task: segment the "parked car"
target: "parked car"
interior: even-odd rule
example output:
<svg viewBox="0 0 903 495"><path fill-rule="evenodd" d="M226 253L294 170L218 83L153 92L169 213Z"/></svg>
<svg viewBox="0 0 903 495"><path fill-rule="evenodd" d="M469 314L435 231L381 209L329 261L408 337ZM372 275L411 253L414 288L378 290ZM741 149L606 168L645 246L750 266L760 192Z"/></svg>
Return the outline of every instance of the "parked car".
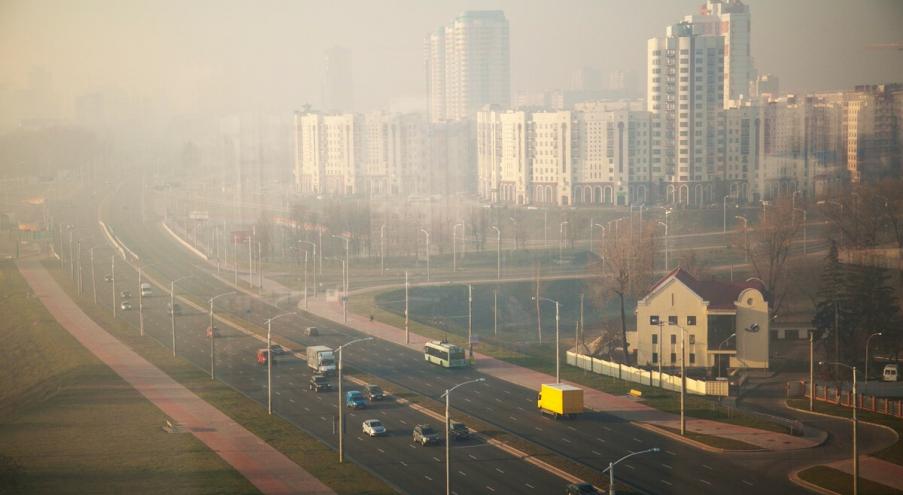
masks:
<svg viewBox="0 0 903 495"><path fill-rule="evenodd" d="M291 351L281 345L277 344L271 344L270 349L273 355L276 356L285 355L290 353Z"/></svg>
<svg viewBox="0 0 903 495"><path fill-rule="evenodd" d="M438 443L440 439L439 434L431 425L425 424L415 425L413 432L413 442L418 443L424 446L430 444Z"/></svg>
<svg viewBox="0 0 903 495"><path fill-rule="evenodd" d="M211 337L220 337L221 333L219 328L215 326L211 327L208 326L206 330L206 335L208 338Z"/></svg>
<svg viewBox="0 0 903 495"><path fill-rule="evenodd" d="M363 395L360 391L356 390L351 390L346 393L346 407L357 409L362 409L366 408L366 402Z"/></svg>
<svg viewBox="0 0 903 495"><path fill-rule="evenodd" d="M365 388L367 398L371 401L377 400L381 400L385 398L385 394L383 390L378 385L368 384Z"/></svg>
<svg viewBox="0 0 903 495"><path fill-rule="evenodd" d="M452 420L449 424L449 436L457 440L464 440L469 439L471 433L468 427L464 423Z"/></svg>
<svg viewBox="0 0 903 495"><path fill-rule="evenodd" d="M596 495L600 493L592 484L588 483L575 483L567 486L566 495Z"/></svg>
<svg viewBox="0 0 903 495"><path fill-rule="evenodd" d="M377 436L382 436L387 434L386 428L384 426L379 420L375 419L368 419L363 422L362 427L362 432L372 437Z"/></svg>
<svg viewBox="0 0 903 495"><path fill-rule="evenodd" d="M897 364L888 364L884 366L882 374L882 380L885 381L894 382L898 380L898 368L899 368Z"/></svg>
<svg viewBox="0 0 903 495"><path fill-rule="evenodd" d="M326 376L319 374L314 374L311 378L309 382L309 390L318 392L331 390L332 386L327 380Z"/></svg>
<svg viewBox="0 0 903 495"><path fill-rule="evenodd" d="M104 281L108 283L113 281L113 276L110 274L105 274L104 277Z"/></svg>
<svg viewBox="0 0 903 495"><path fill-rule="evenodd" d="M132 308L132 304L128 301L121 301L120 306L121 310L126 311L131 310Z"/></svg>
<svg viewBox="0 0 903 495"><path fill-rule="evenodd" d="M311 337L319 336L319 331L317 327L307 327L305 331L306 336Z"/></svg>
<svg viewBox="0 0 903 495"><path fill-rule="evenodd" d="M127 290L124 290L120 292L120 298L123 299L130 299L131 297L131 292Z"/></svg>

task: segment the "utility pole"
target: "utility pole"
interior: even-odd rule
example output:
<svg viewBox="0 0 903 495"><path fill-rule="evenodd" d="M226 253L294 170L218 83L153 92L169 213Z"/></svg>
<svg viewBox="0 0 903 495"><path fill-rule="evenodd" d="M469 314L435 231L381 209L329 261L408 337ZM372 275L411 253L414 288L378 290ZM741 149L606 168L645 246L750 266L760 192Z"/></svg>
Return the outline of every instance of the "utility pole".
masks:
<svg viewBox="0 0 903 495"><path fill-rule="evenodd" d="M498 294L498 290L497 288L493 290L494 308L493 312L494 322L493 329L494 327L494 335L496 338L498 334L497 331L498 327L497 326L497 320L498 300L497 296Z"/></svg>
<svg viewBox="0 0 903 495"><path fill-rule="evenodd" d="M116 288L115 265L115 254L111 256L111 270L112 288L113 316L115 320L117 312L116 297Z"/></svg>
<svg viewBox="0 0 903 495"><path fill-rule="evenodd" d="M410 344L409 331L409 290L408 275L408 271L404 271L405 279L405 305L404 314L405 344Z"/></svg>
<svg viewBox="0 0 903 495"><path fill-rule="evenodd" d="M472 327L472 285L468 284L468 343L470 359L473 360L473 350Z"/></svg>

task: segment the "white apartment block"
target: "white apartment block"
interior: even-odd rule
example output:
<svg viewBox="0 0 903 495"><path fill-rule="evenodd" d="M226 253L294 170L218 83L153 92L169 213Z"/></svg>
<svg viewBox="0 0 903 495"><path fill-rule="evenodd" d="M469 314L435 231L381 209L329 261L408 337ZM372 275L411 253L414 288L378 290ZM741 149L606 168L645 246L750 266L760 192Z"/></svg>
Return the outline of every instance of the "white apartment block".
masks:
<svg viewBox="0 0 903 495"><path fill-rule="evenodd" d="M510 104L510 61L508 21L502 11L466 11L457 17L450 25L442 27L427 37L425 43L426 71L430 118L432 122L473 118L477 110L485 105L498 105L506 107Z"/></svg>

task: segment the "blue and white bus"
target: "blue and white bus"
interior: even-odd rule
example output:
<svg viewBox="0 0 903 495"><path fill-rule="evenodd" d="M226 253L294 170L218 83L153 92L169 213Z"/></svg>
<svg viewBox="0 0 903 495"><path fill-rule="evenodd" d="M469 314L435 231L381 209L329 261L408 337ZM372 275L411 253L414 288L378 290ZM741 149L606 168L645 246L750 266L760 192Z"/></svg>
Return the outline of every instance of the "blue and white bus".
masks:
<svg viewBox="0 0 903 495"><path fill-rule="evenodd" d="M448 368L465 367L468 363L465 355L465 351L462 347L443 341L431 341L424 345L424 356L426 361L435 364Z"/></svg>

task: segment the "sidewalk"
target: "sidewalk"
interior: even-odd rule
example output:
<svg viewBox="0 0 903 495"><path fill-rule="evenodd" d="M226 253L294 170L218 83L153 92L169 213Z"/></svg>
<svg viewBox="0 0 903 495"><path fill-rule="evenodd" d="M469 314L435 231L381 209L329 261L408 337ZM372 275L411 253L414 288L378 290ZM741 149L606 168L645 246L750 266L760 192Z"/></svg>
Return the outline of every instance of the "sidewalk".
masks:
<svg viewBox="0 0 903 495"><path fill-rule="evenodd" d="M56 320L84 346L174 421L179 423L244 476L263 493L276 495L303 494L332 495L336 493L292 461L162 372L108 333L86 315L54 280L37 259L18 260L17 267L32 289Z"/></svg>
<svg viewBox="0 0 903 495"><path fill-rule="evenodd" d="M871 456L863 455L860 459L859 471L861 478L867 479L901 491L903 491L903 466L879 459ZM848 474L852 474L852 464L851 459L846 459L827 464L827 466L838 470Z"/></svg>
<svg viewBox="0 0 903 495"><path fill-rule="evenodd" d="M780 451L815 447L821 443L819 439L796 436L707 420L687 418L686 427L688 431L744 442L767 450ZM607 413L629 422L638 422L660 427L679 429L680 425L679 416L652 408L631 397L614 395L580 386L584 389L584 403L587 408ZM552 376L515 365L475 352L475 368L492 377L530 389L539 391L541 383L552 383L556 379ZM428 339L414 333L410 333L410 344L404 344L404 330L357 315L349 313L347 325L361 332L419 351ZM308 312L339 323L343 321L341 303L327 303L321 298L310 298ZM303 300L298 307L303 310Z"/></svg>

